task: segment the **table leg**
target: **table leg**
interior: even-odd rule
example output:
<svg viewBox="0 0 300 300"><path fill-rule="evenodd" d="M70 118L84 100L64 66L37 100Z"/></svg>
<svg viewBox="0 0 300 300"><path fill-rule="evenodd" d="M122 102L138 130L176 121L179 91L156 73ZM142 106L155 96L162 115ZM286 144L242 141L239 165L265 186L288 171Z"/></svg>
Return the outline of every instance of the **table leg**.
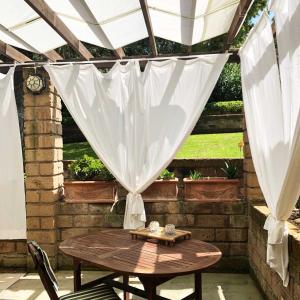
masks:
<svg viewBox="0 0 300 300"><path fill-rule="evenodd" d="M194 282L195 296L195 300L202 300L202 276L201 272L196 272L194 275Z"/></svg>
<svg viewBox="0 0 300 300"><path fill-rule="evenodd" d="M129 276L127 275L123 275L123 284L127 286L128 288L129 284ZM125 300L129 300L129 292L124 291L123 294L123 299Z"/></svg>
<svg viewBox="0 0 300 300"><path fill-rule="evenodd" d="M74 285L74 292L79 291L81 288L81 261L74 258L73 261L73 267Z"/></svg>
<svg viewBox="0 0 300 300"><path fill-rule="evenodd" d="M139 278L144 287L146 294L148 300L152 300L156 299L157 294L156 293L156 288L157 284L156 283L152 278L140 277Z"/></svg>

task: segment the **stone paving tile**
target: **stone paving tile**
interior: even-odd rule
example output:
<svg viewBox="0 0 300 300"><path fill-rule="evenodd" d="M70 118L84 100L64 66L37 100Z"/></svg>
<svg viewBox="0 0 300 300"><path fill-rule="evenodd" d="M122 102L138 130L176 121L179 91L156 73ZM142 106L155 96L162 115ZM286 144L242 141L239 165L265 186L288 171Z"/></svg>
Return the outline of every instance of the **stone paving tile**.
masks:
<svg viewBox="0 0 300 300"><path fill-rule="evenodd" d="M3 290L7 289L9 287L19 280L23 275L26 275L23 273L0 273L0 293Z"/></svg>
<svg viewBox="0 0 300 300"><path fill-rule="evenodd" d="M249 275L245 274L232 274L210 273L205 273L203 276L203 300L262 300L264 299L259 292ZM44 290L37 274L31 273L24 276L5 290L0 293L0 300L48 300L49 298ZM192 292L193 286L193 276L183 276L174 279L160 286L158 290L160 295L173 300L180 299ZM72 271L58 271L57 276L60 286L60 295L66 294L72 291L73 282ZM88 271L83 273L83 282L87 282L108 273L98 272ZM137 278L130 278L130 284L141 289L141 285ZM136 300L142 298L136 297L131 298ZM6 276L2 274L2 281ZM119 294L121 297L121 292Z"/></svg>

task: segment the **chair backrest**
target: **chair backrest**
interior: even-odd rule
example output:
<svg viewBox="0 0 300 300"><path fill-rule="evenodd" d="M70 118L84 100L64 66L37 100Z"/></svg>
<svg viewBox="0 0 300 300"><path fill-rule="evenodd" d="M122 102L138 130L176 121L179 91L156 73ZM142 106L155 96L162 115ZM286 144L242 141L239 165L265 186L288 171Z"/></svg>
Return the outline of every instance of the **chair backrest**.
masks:
<svg viewBox="0 0 300 300"><path fill-rule="evenodd" d="M52 269L47 255L45 251L42 250L38 244L34 241L28 241L28 249L33 259L36 268L38 272L45 289L47 292L51 300L58 300L59 298L57 293L58 291L58 285L57 280L54 273Z"/></svg>

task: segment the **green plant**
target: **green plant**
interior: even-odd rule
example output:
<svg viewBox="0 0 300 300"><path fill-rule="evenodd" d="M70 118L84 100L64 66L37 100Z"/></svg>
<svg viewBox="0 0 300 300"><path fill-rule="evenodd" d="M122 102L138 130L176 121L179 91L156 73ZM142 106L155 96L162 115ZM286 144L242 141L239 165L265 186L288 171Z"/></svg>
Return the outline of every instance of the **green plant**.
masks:
<svg viewBox="0 0 300 300"><path fill-rule="evenodd" d="M214 99L221 100L238 100L242 99L242 93L240 69L240 64L234 63L227 63L224 67L217 82L209 100L210 102Z"/></svg>
<svg viewBox="0 0 300 300"><path fill-rule="evenodd" d="M163 171L162 172L159 177L159 179L166 180L170 180L175 178L175 177L174 173L169 171L166 169Z"/></svg>
<svg viewBox="0 0 300 300"><path fill-rule="evenodd" d="M220 169L225 173L227 178L230 179L235 179L237 176L237 170L238 172L237 166L228 161L225 161L225 167Z"/></svg>
<svg viewBox="0 0 300 300"><path fill-rule="evenodd" d="M243 111L243 102L239 100L235 101L227 101L211 102L207 104L205 108L204 113L209 114L241 114Z"/></svg>
<svg viewBox="0 0 300 300"><path fill-rule="evenodd" d="M202 178L203 178L203 177L202 173L196 170L192 171L190 171L190 178L193 180L198 180Z"/></svg>
<svg viewBox="0 0 300 300"><path fill-rule="evenodd" d="M85 181L85 180L89 180L96 179L109 181L107 180L113 180L114 178L113 176L100 160L94 158L87 155L84 155L83 157L75 161L69 165L69 170L71 174L72 178Z"/></svg>

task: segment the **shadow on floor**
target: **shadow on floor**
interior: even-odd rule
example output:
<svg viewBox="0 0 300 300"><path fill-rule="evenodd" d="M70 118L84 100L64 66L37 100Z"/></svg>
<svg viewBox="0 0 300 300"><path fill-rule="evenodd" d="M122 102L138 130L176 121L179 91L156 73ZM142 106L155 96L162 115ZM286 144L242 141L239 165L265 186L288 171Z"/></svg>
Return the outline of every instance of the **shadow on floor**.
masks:
<svg viewBox="0 0 300 300"><path fill-rule="evenodd" d="M210 273L205 273L203 276L203 300L262 300L264 299L259 292L250 276L246 274L232 274ZM16 274L16 282L10 278L12 285L1 291L1 280L4 287L5 273L0 280L0 300L48 300L49 298L43 288L38 275L33 272L24 276ZM159 294L172 300L181 299L193 291L193 276L183 276L174 279L162 285L158 288ZM60 286L60 295L66 294L72 291L73 285L73 276L71 271L58 271L57 276ZM104 272L84 271L82 281L87 282L101 276L108 274ZM131 277L130 284L136 287L143 288L137 278ZM135 296L130 299L143 299ZM122 296L120 290L118 295ZM6 277L11 277L11 275Z"/></svg>

